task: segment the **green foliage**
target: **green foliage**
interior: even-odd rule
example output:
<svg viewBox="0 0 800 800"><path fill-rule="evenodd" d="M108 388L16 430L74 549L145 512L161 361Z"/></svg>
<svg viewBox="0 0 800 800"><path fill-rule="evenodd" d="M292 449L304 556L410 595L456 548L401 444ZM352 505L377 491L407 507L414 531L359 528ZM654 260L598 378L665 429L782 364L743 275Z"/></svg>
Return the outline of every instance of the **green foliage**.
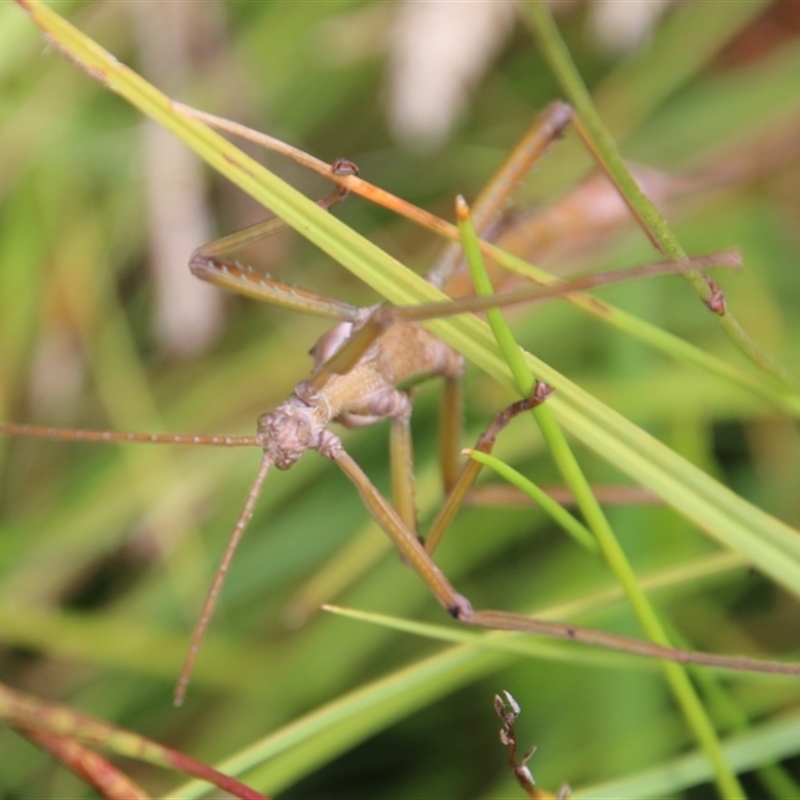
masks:
<svg viewBox="0 0 800 800"><path fill-rule="evenodd" d="M401 566L337 469L310 453L289 472L271 475L228 582L183 709L173 710L170 697L195 616L257 464L257 453L1 440L0 678L22 690L66 703L239 774L257 788L286 797L520 797L499 742L492 698L507 688L521 704L520 746L540 745L530 766L542 788L570 783L577 796L673 796L713 779L658 670L646 662L535 640L446 629L456 642L433 642L434 625L409 633L315 611L324 601L443 626L447 621L415 576ZM0 7L0 193L0 419L126 430L249 434L258 414L275 407L307 373L307 353L325 323L229 297L225 328L200 352L180 359L153 332L156 289L148 271L152 190L143 174L149 146L137 112L42 44L39 31L17 6ZM561 303L508 314L519 342L542 358L527 363L558 390L551 403L592 483L644 482L671 505L608 509L609 522L655 605L696 649L797 660L797 534L778 520L797 525L798 435L786 412L798 398L749 365L682 281L661 280L603 291L614 302L768 385L784 410L674 351L671 360ZM555 81L522 25L473 95L445 150L417 154L394 145L382 112L386 59L377 46L399 4L337 3L207 3L173 87L159 82L149 30L128 4L58 4L57 11L171 96L272 132L329 161L346 154L371 182L449 218L455 193L474 196L555 89ZM790 368L798 366L796 189L797 43L778 40L751 61L739 36L756 36L761 4L738 4L735 16L717 4L685 4L665 17L650 43L626 58L611 57L589 36L585 8L557 20L623 156L692 176L737 174L734 184L673 197L665 211L677 239L692 254L738 246L745 256L744 274L720 277L739 322L763 349ZM475 605L517 610L641 636L619 588L602 565L554 528L539 510L463 509L436 560ZM763 769L797 754L797 686L794 680L709 673L696 683L731 764L751 796L787 796L788 772ZM313 216L319 246L344 260L362 258L371 287L396 302L419 301L433 291L378 256L376 244L423 274L440 244L432 237L354 197L335 214L367 238L366 244L287 194L287 213ZM473 359L466 386L467 443L512 396L508 372L487 330L475 320L437 322L437 329ZM289 232L255 256L287 280L363 304L378 297L321 252ZM88 797L89 790L13 733L1 729L0 795ZM551 259L564 272L654 259L641 231L632 226ZM419 506L423 529L438 504L433 393L423 388L415 412ZM589 166L578 139L570 132L520 191L550 203ZM521 419L498 444L499 455L541 485L557 474L536 433ZM253 221L260 212L223 178L204 173L204 193L223 233ZM346 434L346 446L381 489L388 486L384 431L368 428ZM133 766L130 773L157 796L198 797L199 787L177 789L174 776ZM324 194L322 183L267 154L262 160L309 196ZM225 171L236 159L200 133L198 146ZM264 185L242 168L240 181L257 194Z"/></svg>

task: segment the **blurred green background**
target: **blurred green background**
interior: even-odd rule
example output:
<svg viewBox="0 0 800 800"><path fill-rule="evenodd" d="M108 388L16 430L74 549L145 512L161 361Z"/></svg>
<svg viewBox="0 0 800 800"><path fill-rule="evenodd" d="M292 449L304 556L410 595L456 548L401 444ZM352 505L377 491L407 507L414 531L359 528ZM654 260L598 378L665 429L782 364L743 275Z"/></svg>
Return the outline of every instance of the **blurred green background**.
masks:
<svg viewBox="0 0 800 800"><path fill-rule="evenodd" d="M323 601L447 624L416 577L390 552L343 475L313 454L270 479L236 560L183 709L172 709L171 692L205 591L258 463L257 452L78 445L0 439L0 678L21 690L64 702L214 763L321 706L404 668L432 675L270 761L253 783L282 797L447 798L520 797L498 740L492 696L507 688L521 705L520 745L539 744L531 766L541 787L582 790L658 768L694 745L656 669L609 666L602 655L553 648L538 658L484 654L432 669L453 655L447 646L313 611ZM197 433L251 433L257 416L277 405L308 372L307 352L327 324L196 285L185 267L192 249L206 240L258 220L265 212L199 164L194 157L47 47L27 16L10 1L0 5L0 419L66 426ZM456 192L473 198L542 107L559 93L513 3L207 2L108 2L58 3L58 11L171 96L276 135L328 161L350 157L368 180L449 219ZM800 16L797 3L559 3L557 22L626 158L653 169L653 187L685 247L694 254L737 246L746 258L744 274L722 278L730 305L757 342L797 372L800 227ZM744 391L649 351L561 304L509 314L522 344L742 495L792 526L800 520L797 423ZM512 610L551 609L612 586L605 569L577 549L537 509L465 508L436 560L475 604ZM795 600L744 568L728 566L654 596L697 649L797 658L800 622ZM640 574L705 564L715 549L701 533L664 507L616 507L607 513ZM743 361L683 281L661 280L606 290L603 296L727 359ZM305 287L364 305L376 297L296 236L286 232L251 253L256 267ZM81 783L7 729L0 729L0 797L94 797ZM653 259L642 233L625 226L526 255L562 273ZM440 243L403 221L354 197L334 213L420 272L430 265ZM746 727L797 720L799 692L793 682L725 676L725 686ZM520 188L514 212L546 208L592 167L572 132ZM436 470L437 386L420 389L414 420L422 527L440 500ZM498 451L538 482L556 482L555 471L527 420L519 420ZM511 396L472 368L466 378L467 444ZM345 445L379 487L387 490L387 431L382 426L346 433ZM296 187L315 197L328 188L293 165L245 145ZM641 786L630 796L714 796L702 779ZM615 601L579 621L639 635L624 604ZM175 777L133 764L129 770L159 797L176 785ZM578 449L583 466L597 483L625 482L597 456ZM748 775L751 797L781 796L777 784ZM797 753L796 738L785 734L769 753L777 761ZM722 700L710 700L723 732L733 724Z"/></svg>

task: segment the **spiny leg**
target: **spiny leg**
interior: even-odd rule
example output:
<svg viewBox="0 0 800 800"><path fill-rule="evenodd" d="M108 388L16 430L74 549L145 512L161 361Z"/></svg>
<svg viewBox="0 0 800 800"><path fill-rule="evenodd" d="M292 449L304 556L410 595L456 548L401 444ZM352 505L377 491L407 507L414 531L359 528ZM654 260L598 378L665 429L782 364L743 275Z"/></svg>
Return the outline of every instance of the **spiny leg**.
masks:
<svg viewBox="0 0 800 800"><path fill-rule="evenodd" d="M555 138L560 135L571 118L571 110L565 103L553 103L543 112L477 200L475 210L477 224L483 229L492 222L517 184ZM222 270L214 263L216 256L273 233L278 227L272 220L240 233L232 235L202 248L192 257L193 270L202 277L252 295L251 285L257 280L259 297L268 292L270 301L284 304L286 293L271 280L240 272L234 265L223 265ZM352 337L350 342L316 372L308 382L313 389L321 390L331 375L348 372L391 321L389 312L384 317L374 316ZM443 472L446 491L452 486L458 473L458 438L460 431L460 397L457 379L447 376L444 403L448 410L443 436ZM410 437L402 432L404 423L396 419L393 423L393 450L401 449L393 461L393 484L402 508L401 517L414 528L413 489L408 473L410 458ZM274 139L216 117L184 108L183 110L231 133L245 137L288 155L319 171L319 164L308 164L307 155ZM432 281L440 285L451 276L460 257L459 243L452 243L432 274ZM340 167L333 172L339 175L348 173L347 167ZM206 273L210 261L215 268L210 276ZM337 202L340 196L334 191L333 197ZM351 310L347 308L340 319Z"/></svg>
<svg viewBox="0 0 800 800"><path fill-rule="evenodd" d="M195 250L190 259L190 270L197 277L213 284L250 297L294 310L339 320L353 320L359 310L346 303L282 283L226 258L236 251L279 232L288 226L280 219L274 217L205 244ZM328 195L318 200L318 205L328 210L346 198L348 191L337 185ZM335 175L357 175L357 167L347 160L341 159L331 167Z"/></svg>
<svg viewBox="0 0 800 800"><path fill-rule="evenodd" d="M347 341L318 367L306 383L311 391L321 391L332 375L348 373L360 360L366 351L394 320L390 309L379 309L363 319L364 310L281 283L222 258L231 252L274 234L285 227L280 220L271 219L202 246L192 256L190 267L195 275L223 287L279 305L352 323L359 322L361 326ZM182 705L194 664L235 551L251 516L264 481L273 461L265 455L204 604L200 619L193 633L191 644L175 691L174 702L176 706ZM394 464L405 464L404 471L395 467L393 480L396 495L407 525L414 528L416 515L411 470L411 442L407 414L392 419ZM318 203L327 209L346 196L347 191L337 186L330 195ZM333 169L338 174L355 174L356 168L348 162L341 161Z"/></svg>
<svg viewBox="0 0 800 800"><path fill-rule="evenodd" d="M800 664L764 661L738 656L724 656L675 648L642 640L566 623L538 619L515 613L492 610L475 610L467 599L456 591L411 530L407 528L392 506L378 491L353 459L340 446L330 455L356 487L367 510L395 544L405 561L416 570L438 602L455 618L466 624L490 629L522 632L582 643L655 659L742 671L751 671L772 674L800 675Z"/></svg>
<svg viewBox="0 0 800 800"><path fill-rule="evenodd" d="M288 157L307 169L334 181L370 201L383 206L453 240L429 275L429 281L440 287L452 276L461 258L458 233L454 225L362 179L356 175L341 171L301 150L273 137L243 125L180 103L173 103L174 108L189 117ZM476 224L480 231L491 224L515 187L551 143L560 136L572 117L572 109L565 103L556 100L543 111L494 177L480 195L475 204Z"/></svg>
<svg viewBox="0 0 800 800"><path fill-rule="evenodd" d="M481 468L480 463L469 458L462 468L455 483L436 517L424 542L426 551L432 554L442 540L457 512L461 507ZM520 414L533 408L545 401L552 393L552 389L544 383L537 381L531 396L513 403L497 414L487 430L480 436L475 449L488 454L492 451L496 438L511 420Z"/></svg>

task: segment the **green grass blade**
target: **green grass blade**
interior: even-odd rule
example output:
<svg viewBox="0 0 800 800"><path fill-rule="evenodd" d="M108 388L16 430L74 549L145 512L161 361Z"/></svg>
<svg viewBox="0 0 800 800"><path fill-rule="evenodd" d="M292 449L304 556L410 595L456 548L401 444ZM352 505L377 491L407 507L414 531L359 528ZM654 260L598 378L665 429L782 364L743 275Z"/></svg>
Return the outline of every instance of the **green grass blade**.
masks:
<svg viewBox="0 0 800 800"><path fill-rule="evenodd" d="M630 564L560 428L545 403L531 410L567 485L573 493L577 503L608 565L621 584L643 629L652 641L670 647L672 643L652 604L642 589ZM715 729L683 666L665 661L662 666L668 683L691 729L714 766L715 780L724 797L745 797L744 792L735 775L726 761ZM526 364L500 309L489 309L486 314L493 333L504 356L508 362L518 388L525 396L532 391L534 379ZM491 294L492 288L478 245L477 236L465 203L462 199L457 205L457 213L466 257L478 294Z"/></svg>
<svg viewBox="0 0 800 800"><path fill-rule="evenodd" d="M525 6L533 29L544 54L570 102L575 108L581 123L582 135L604 169L620 191L630 208L654 244L672 260L685 259L686 253L662 216L641 190L624 163L614 140L596 110L586 87L561 37L549 9L541 0L528 0ZM767 372L788 383L792 383L789 374L758 347L730 311L726 311L718 316L722 327L739 348L755 363ZM689 272L684 276L701 299L707 303L712 299L712 289L702 274Z"/></svg>

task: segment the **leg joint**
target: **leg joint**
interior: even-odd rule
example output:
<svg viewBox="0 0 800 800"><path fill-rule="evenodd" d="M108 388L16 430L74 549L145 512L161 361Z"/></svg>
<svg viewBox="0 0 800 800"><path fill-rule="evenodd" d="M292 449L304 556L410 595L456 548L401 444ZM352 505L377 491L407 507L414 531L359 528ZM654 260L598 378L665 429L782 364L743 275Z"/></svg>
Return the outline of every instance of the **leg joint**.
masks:
<svg viewBox="0 0 800 800"><path fill-rule="evenodd" d="M469 600L461 595L456 594L451 605L447 607L448 613L454 618L461 621L469 621L473 612L473 608Z"/></svg>

